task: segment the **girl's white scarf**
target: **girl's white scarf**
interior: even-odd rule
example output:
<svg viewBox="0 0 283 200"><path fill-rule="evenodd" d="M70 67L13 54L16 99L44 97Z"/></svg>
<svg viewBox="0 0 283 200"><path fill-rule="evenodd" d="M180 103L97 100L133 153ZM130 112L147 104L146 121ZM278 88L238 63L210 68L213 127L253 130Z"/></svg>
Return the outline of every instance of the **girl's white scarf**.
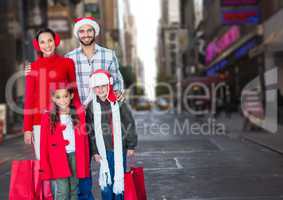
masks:
<svg viewBox="0 0 283 200"><path fill-rule="evenodd" d="M118 102L114 103L110 102L111 106L112 116L112 129L114 137L114 172L115 174L114 179L113 192L116 194L121 194L124 190L124 174L123 161L122 138L121 125L119 105ZM101 125L101 105L97 102L96 95L93 95L93 105L94 127L95 137L97 148L99 153L102 158L100 165L99 184L102 190L108 185L112 184L110 172L107 160L106 151Z"/></svg>

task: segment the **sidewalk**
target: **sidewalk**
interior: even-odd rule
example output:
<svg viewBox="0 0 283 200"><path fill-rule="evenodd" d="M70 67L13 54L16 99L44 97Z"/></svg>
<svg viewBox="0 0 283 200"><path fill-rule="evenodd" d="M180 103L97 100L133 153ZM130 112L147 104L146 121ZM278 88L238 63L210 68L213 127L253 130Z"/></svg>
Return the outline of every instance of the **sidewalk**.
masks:
<svg viewBox="0 0 283 200"><path fill-rule="evenodd" d="M265 147L271 150L279 153L283 155L283 127L282 125L278 127L278 129L277 133L261 132L249 132L242 134L243 138L247 140Z"/></svg>
<svg viewBox="0 0 283 200"><path fill-rule="evenodd" d="M283 155L283 125L279 125L278 127L278 131L275 133L271 133L264 130L256 131L244 131L242 130L244 118L239 114L235 112L230 119L225 116L226 115L221 115L217 120L217 121L225 124L227 128L227 134L233 137L234 136L239 137L246 140L251 142L262 146Z"/></svg>
<svg viewBox="0 0 283 200"><path fill-rule="evenodd" d="M20 125L16 125L12 128L10 129L12 130L8 130L8 133L4 135L3 141L4 142L0 143L1 146L1 144L6 142L10 140L11 139L19 137L23 135L22 126Z"/></svg>

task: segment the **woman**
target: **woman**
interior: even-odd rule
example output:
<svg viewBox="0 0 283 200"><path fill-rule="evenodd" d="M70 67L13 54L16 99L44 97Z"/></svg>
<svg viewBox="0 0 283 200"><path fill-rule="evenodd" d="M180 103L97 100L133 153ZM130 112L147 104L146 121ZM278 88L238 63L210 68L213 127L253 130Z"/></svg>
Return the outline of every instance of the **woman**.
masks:
<svg viewBox="0 0 283 200"><path fill-rule="evenodd" d="M26 84L24 108L24 142L27 144L34 144L36 160L40 158L40 130L41 114L50 107L50 93L52 86L52 82L67 82L73 85L75 89L74 94L74 105L80 107L80 102L77 89L75 86L76 82L74 64L72 60L61 56L56 53L56 47L58 47L60 43L60 37L50 29L44 28L39 31L33 41L33 46L38 53L38 57L31 65L31 69L26 76Z"/></svg>

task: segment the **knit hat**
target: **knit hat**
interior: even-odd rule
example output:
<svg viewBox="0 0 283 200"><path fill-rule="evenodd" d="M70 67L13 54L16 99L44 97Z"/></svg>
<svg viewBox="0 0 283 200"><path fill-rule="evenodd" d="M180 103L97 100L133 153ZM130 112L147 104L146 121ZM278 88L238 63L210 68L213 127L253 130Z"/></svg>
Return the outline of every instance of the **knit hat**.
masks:
<svg viewBox="0 0 283 200"><path fill-rule="evenodd" d="M81 26L86 25L91 25L95 31L95 36L98 36L100 31L100 27L98 23L96 22L94 17L84 17L82 18L78 18L74 20L75 22L73 32L76 38L78 38L78 32Z"/></svg>
<svg viewBox="0 0 283 200"><path fill-rule="evenodd" d="M92 88L99 86L106 85L108 85L108 93L107 98L110 102L114 102L117 101L117 98L114 92L113 87L113 79L108 71L101 69L99 69L95 71L91 74L89 81L89 87Z"/></svg>

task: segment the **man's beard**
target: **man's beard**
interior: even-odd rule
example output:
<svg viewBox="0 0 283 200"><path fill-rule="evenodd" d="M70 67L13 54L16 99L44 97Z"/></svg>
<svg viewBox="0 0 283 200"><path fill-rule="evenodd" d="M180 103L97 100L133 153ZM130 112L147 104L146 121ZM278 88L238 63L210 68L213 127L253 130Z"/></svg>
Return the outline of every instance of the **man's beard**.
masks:
<svg viewBox="0 0 283 200"><path fill-rule="evenodd" d="M87 43L84 42L80 39L79 38L80 43L84 45L85 46L91 46L95 41L95 37L93 37L92 40L91 40Z"/></svg>

